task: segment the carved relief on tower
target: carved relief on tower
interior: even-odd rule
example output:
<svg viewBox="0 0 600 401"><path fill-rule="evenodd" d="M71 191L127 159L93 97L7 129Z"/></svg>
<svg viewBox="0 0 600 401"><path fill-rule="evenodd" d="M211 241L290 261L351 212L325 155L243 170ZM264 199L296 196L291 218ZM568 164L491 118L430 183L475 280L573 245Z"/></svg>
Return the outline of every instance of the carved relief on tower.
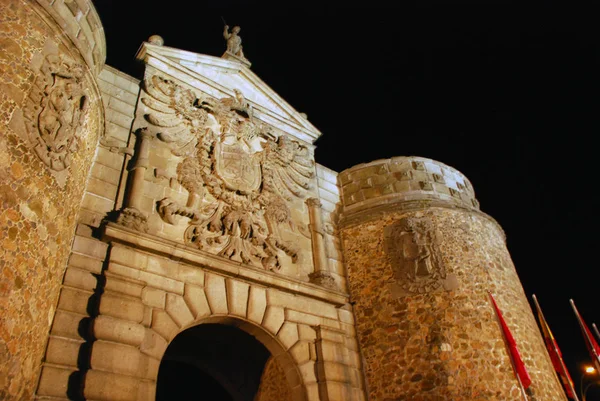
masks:
<svg viewBox="0 0 600 401"><path fill-rule="evenodd" d="M56 173L67 169L70 164L72 154L78 150L78 131L83 124L87 115L88 99L84 85L84 68L65 55L50 54L46 57L36 78L28 101L24 109L24 115L30 142L34 152L47 167Z"/></svg>
<svg viewBox="0 0 600 401"><path fill-rule="evenodd" d="M441 242L441 234L434 225L433 221L425 217L410 216L401 219L384 229L386 252L393 269L393 277L392 292L398 295L427 293L440 290L449 290L455 288L457 284L455 276L447 272L440 254L439 246Z"/></svg>
<svg viewBox="0 0 600 401"><path fill-rule="evenodd" d="M278 271L282 264L282 256L287 255L293 264L299 259L300 249L292 236L309 236L305 223L294 220L291 204L302 200L307 196L314 174L314 163L309 149L304 145L254 118L252 108L240 91L235 90L233 95L218 99L194 91L158 75L151 75L146 80L141 100L146 112L144 117L149 129L155 131L161 142L169 147L173 158L178 161L173 173L175 179L188 193L186 204L171 197L162 198L157 205L158 214L168 224L179 225L182 217L188 219L183 239L186 244L235 261Z"/></svg>

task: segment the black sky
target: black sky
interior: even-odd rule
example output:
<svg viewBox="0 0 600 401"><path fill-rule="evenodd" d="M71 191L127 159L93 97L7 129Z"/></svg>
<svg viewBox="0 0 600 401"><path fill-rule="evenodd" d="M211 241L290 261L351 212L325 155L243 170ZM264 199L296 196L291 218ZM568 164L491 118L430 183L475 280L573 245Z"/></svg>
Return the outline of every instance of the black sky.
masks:
<svg viewBox="0 0 600 401"><path fill-rule="evenodd" d="M324 134L317 142L316 160L337 172L359 163L387 157L415 155L436 159L458 169L472 181L483 211L496 219L506 231L508 246L527 295L536 294L578 386L580 364L589 359L568 299L573 298L586 321L600 323L597 285L598 281L596 193L600 180L596 163L600 82L600 36L594 10L547 6L489 5L452 2L422 3L420 7L377 7L375 3L363 2L364 8L343 6L339 3L290 8L258 6L245 2L100 0L95 3L106 30L109 64L139 78L143 68L133 60L139 45L152 34L162 35L167 46L220 57L225 48L221 16L232 26L240 24L244 50L254 72L299 111L307 113L310 121ZM600 392L588 392L588 400L600 400Z"/></svg>

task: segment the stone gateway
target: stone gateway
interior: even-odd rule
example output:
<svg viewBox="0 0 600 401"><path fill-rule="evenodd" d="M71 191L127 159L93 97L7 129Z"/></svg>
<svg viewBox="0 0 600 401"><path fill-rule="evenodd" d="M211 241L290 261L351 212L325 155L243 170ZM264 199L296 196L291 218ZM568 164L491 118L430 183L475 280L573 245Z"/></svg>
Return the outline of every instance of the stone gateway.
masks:
<svg viewBox="0 0 600 401"><path fill-rule="evenodd" d="M146 401L184 399L259 401L521 400L501 330L487 296L492 290L515 337L533 382L528 395L531 400L566 401L505 244L504 232L492 218L481 212L471 184L460 172L441 163L420 157L399 157L362 164L338 173L315 162L314 149L321 132L253 73L241 47L240 28L224 29L227 48L221 58L168 47L156 34L142 44L136 57L146 65L140 81L104 64L106 49L102 26L91 1L6 0L0 3L0 119L0 235L0 399L8 401L43 400Z"/></svg>

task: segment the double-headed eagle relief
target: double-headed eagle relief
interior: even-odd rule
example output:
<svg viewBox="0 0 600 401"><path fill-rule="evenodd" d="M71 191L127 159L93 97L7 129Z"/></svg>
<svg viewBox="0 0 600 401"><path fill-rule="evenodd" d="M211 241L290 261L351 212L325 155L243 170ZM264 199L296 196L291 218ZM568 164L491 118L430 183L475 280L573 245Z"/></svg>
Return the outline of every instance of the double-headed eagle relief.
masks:
<svg viewBox="0 0 600 401"><path fill-rule="evenodd" d="M169 198L162 199L157 206L160 215L166 223L177 224L177 215L191 219L185 234L186 243L233 260L273 270L281 268L281 256L286 253L295 262L299 256L295 246L283 240L280 229L295 229L288 203L295 198L304 199L314 174L314 165L308 148L254 118L252 108L240 91L236 90L233 96L219 99L197 94L172 81L154 75L147 79L141 101L150 112L144 118L156 128L158 138L170 145L173 154L182 158L177 167L177 180L189 193L187 204L183 205Z"/></svg>

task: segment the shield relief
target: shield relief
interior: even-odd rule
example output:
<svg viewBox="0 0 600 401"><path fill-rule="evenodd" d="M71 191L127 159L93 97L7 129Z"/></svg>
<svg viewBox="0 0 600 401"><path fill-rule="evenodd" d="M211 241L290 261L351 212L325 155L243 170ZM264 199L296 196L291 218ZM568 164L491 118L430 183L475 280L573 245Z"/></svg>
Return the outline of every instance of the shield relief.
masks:
<svg viewBox="0 0 600 401"><path fill-rule="evenodd" d="M448 274L446 267L441 257L440 243L442 238L432 221L427 218L404 217L384 229L386 253L393 269L393 277L390 290L397 295L418 294L455 289L458 285L455 274Z"/></svg>
<svg viewBox="0 0 600 401"><path fill-rule="evenodd" d="M239 192L243 194L249 194L253 192L257 192L261 185L262 179L260 160L260 153L251 153L241 144L238 139L232 143L217 141L215 156L216 160L215 167L216 173L224 182L228 189Z"/></svg>

